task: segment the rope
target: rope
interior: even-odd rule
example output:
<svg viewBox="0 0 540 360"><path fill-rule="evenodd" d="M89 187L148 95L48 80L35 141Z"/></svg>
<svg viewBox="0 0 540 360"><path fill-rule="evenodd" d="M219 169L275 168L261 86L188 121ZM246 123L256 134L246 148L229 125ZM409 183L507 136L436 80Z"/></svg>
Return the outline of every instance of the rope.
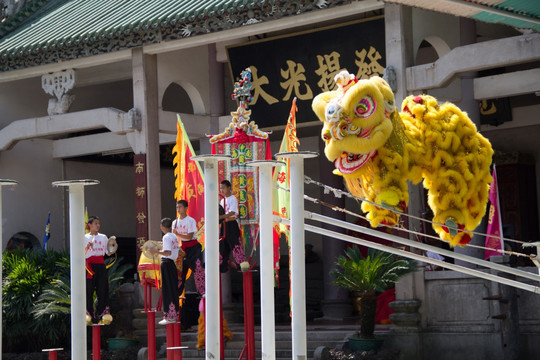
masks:
<svg viewBox="0 0 540 360"><path fill-rule="evenodd" d="M325 195L331 192L338 198L342 197L339 195L344 195L350 198L371 204L376 206L381 207L381 205L363 198L355 196L345 191L338 189L336 189L311 179L307 176L305 176L305 184L314 184L324 188ZM413 215L401 212L391 208L384 208L393 212L398 215L407 217L424 222L435 224L441 226L447 226L444 224L442 224L426 219ZM526 242L509 238L501 238L506 241L522 244L529 244ZM483 233L471 231L466 231L469 233L480 236L484 237L488 237L492 235Z"/></svg>
<svg viewBox="0 0 540 360"><path fill-rule="evenodd" d="M380 205L365 199L360 198L340 189L336 189L313 180L307 176L305 176L305 184L314 184L324 188L324 192L327 194L333 192L336 197L339 198L343 195L356 200L365 201L379 207ZM354 212L309 196L304 194L304 199L329 208L335 211L339 211L361 219L368 220L366 217ZM535 259L535 255L531 255L505 250L496 249L472 244L468 244L467 246L480 249L495 251L499 253L524 257L531 259ZM383 226L391 229L400 230L418 236L422 236L444 242L443 240L436 236L421 233L417 231L405 228L401 223L398 225L392 226L380 224ZM422 221L443 226L445 224L439 224L435 222L412 215L398 211L394 209L385 208L401 216L404 216ZM512 239L502 238L507 241L525 244L525 242ZM475 232L467 232L484 237L490 236L491 235ZM290 192L290 190L279 186L274 186L279 190Z"/></svg>

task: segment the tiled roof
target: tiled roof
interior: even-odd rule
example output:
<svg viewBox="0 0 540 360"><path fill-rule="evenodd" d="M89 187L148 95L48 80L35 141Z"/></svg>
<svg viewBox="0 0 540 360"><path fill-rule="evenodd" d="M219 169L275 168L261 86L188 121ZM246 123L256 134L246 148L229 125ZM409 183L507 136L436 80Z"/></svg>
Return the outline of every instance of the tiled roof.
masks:
<svg viewBox="0 0 540 360"><path fill-rule="evenodd" d="M521 29L530 29L536 32L540 32L540 0L384 0L387 2L396 3L454 15L464 17L468 17L479 21L502 24Z"/></svg>
<svg viewBox="0 0 540 360"><path fill-rule="evenodd" d="M0 25L0 72L12 69L118 50L232 28L259 22L335 6L352 2L343 0L314 1L310 0L124 0L33 0L23 10L33 6L24 14L17 14Z"/></svg>

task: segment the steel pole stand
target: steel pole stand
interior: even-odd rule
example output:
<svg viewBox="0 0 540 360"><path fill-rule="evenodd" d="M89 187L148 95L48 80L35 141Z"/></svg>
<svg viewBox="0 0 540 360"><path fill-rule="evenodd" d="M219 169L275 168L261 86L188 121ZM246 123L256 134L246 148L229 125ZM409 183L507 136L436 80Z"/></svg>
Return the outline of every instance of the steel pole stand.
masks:
<svg viewBox="0 0 540 360"><path fill-rule="evenodd" d="M101 360L101 326L105 326L102 324L91 324L93 325L89 325L92 329L92 359L95 360Z"/></svg>
<svg viewBox="0 0 540 360"><path fill-rule="evenodd" d="M49 349L42 349L42 352L48 352L49 354L48 359L51 360L57 360L57 351L60 351L64 349L62 348L53 348Z"/></svg>
<svg viewBox="0 0 540 360"><path fill-rule="evenodd" d="M155 311L151 310L147 311L147 323L148 333L147 337L148 343L148 360L156 360L156 347L155 324Z"/></svg>

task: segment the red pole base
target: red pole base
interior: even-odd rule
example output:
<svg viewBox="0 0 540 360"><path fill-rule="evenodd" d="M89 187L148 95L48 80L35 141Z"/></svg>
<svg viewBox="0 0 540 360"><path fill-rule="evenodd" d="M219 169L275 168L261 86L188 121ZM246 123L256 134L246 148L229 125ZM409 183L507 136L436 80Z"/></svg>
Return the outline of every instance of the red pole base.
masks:
<svg viewBox="0 0 540 360"><path fill-rule="evenodd" d="M155 311L149 311L147 312L148 344L148 360L156 360L156 347L155 324Z"/></svg>
<svg viewBox="0 0 540 360"><path fill-rule="evenodd" d="M181 324L179 323L175 323L173 324L174 334L174 346L176 347L180 347L181 345ZM174 360L182 360L182 351L178 350L174 352Z"/></svg>
<svg viewBox="0 0 540 360"><path fill-rule="evenodd" d="M174 333L174 324L170 323L166 325L166 335L167 355L167 360L174 360L174 356L175 352L174 350L168 349L175 346Z"/></svg>
<svg viewBox="0 0 540 360"><path fill-rule="evenodd" d="M101 325L92 325L92 359L95 360L100 360L101 358L101 337L100 333Z"/></svg>
<svg viewBox="0 0 540 360"><path fill-rule="evenodd" d="M47 352L49 353L48 358L50 360L57 360L57 351L63 350L63 348L52 348L50 349L42 349L42 352Z"/></svg>
<svg viewBox="0 0 540 360"><path fill-rule="evenodd" d="M246 271L242 273L243 277L243 289L244 311L244 325L245 337L246 359L249 360L256 360L255 343L254 317L253 294L253 282L252 271Z"/></svg>

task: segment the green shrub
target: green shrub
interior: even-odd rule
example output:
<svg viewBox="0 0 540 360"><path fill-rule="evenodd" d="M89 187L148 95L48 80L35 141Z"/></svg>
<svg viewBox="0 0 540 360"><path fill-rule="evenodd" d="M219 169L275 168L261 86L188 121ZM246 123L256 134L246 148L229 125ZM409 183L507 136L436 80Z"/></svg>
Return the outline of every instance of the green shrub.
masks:
<svg viewBox="0 0 540 360"><path fill-rule="evenodd" d="M39 351L44 348L59 347L69 348L70 340L70 309L69 252L49 250L42 252L33 253L22 250L4 254L3 269L3 343L5 352L18 352ZM125 273L134 265L122 263L123 258L119 258L108 270L110 297L114 296L123 281ZM112 263L113 259L108 258L106 264Z"/></svg>
<svg viewBox="0 0 540 360"><path fill-rule="evenodd" d="M50 336L43 336L52 333L56 328L56 324L48 321L39 322L34 319L32 311L44 288L52 283L57 278L61 276L67 277L69 273L69 262L68 253L64 251L59 252L51 250L42 252L30 252L23 250L8 253L4 253L3 265L3 315L2 319L3 333L3 343L6 351L18 352L29 349L38 350L44 347L50 347ZM57 333L54 337L66 336L65 331L63 334Z"/></svg>

